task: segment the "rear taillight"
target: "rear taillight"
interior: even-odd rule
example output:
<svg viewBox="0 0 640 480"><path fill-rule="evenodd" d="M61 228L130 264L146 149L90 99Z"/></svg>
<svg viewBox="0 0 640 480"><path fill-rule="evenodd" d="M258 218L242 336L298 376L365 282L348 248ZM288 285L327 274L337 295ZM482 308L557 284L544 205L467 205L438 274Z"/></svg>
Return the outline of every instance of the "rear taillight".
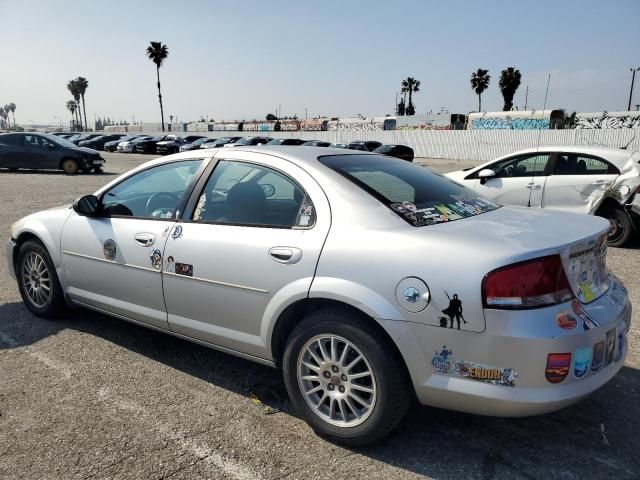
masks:
<svg viewBox="0 0 640 480"><path fill-rule="evenodd" d="M482 286L483 301L485 308L504 309L517 309L536 308L565 302L574 298L559 255L551 255L502 267L491 272L485 276Z"/></svg>

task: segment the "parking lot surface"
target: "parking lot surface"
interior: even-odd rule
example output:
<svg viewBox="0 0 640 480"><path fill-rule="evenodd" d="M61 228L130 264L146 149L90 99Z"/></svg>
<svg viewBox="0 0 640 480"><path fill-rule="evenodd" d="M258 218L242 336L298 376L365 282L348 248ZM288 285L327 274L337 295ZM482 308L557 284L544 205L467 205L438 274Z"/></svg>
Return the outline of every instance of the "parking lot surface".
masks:
<svg viewBox="0 0 640 480"><path fill-rule="evenodd" d="M278 371L93 312L80 310L65 320L47 321L36 318L22 305L16 285L8 275L4 257L0 257L0 478L88 478L337 479L387 479L424 478L451 479L640 479L640 412L640 304L640 241L626 249L609 249L608 267L626 284L635 306L627 364L611 382L584 401L556 413L527 419L488 418L414 405L400 427L382 443L362 449L346 449L319 439L291 409ZM104 174L68 176L60 172L0 171L0 243L8 241L10 223L31 212L68 203L78 196L91 192L152 156L104 153L107 162ZM419 159L438 172L472 166L462 162Z"/></svg>

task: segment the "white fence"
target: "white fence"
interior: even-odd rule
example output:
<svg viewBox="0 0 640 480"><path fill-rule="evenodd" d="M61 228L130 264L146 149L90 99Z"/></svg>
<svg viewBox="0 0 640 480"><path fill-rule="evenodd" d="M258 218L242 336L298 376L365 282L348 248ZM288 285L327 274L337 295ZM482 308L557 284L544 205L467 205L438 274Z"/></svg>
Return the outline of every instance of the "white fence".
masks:
<svg viewBox="0 0 640 480"><path fill-rule="evenodd" d="M463 130L436 131L416 130L374 131L337 131L253 132L202 132L202 134L214 138L232 135L261 135L282 138L301 138L311 140L323 140L335 143L347 143L354 140L376 140L386 144L404 144L413 147L416 157L453 159L483 162L521 149L544 145L586 145L619 148L628 144L628 150L640 150L640 129L594 129L590 130L574 129L560 130ZM180 136L188 133L173 131Z"/></svg>

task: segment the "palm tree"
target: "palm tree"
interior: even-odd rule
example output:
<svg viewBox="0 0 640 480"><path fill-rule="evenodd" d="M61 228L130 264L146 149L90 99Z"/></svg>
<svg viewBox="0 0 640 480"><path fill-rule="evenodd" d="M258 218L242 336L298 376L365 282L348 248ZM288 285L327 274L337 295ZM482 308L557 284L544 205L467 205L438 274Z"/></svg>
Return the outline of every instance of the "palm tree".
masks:
<svg viewBox="0 0 640 480"><path fill-rule="evenodd" d="M75 114L77 109L77 105L76 101L72 100L70 100L66 102L66 107L70 112L72 116L72 125L75 121Z"/></svg>
<svg viewBox="0 0 640 480"><path fill-rule="evenodd" d="M89 130L88 129L87 121L86 116L86 109L85 94L89 84L88 80L85 78L80 76L75 79L78 90L78 94L79 93L82 100L82 106L84 114L84 119L85 131Z"/></svg>
<svg viewBox="0 0 640 480"><path fill-rule="evenodd" d="M76 108L74 111L76 114L76 126L82 123L79 119L79 113L80 95L79 88L76 80L72 80L67 83L67 87L74 99L76 104Z"/></svg>
<svg viewBox="0 0 640 480"><path fill-rule="evenodd" d="M502 71L500 76L499 85L504 101L503 111L510 111L513 106L513 98L517 89L520 85L521 79L521 74L519 70L512 67L509 67Z"/></svg>
<svg viewBox="0 0 640 480"><path fill-rule="evenodd" d="M5 104L3 108L3 109L5 113L4 118L8 120L9 121L8 126L8 128L11 128L11 124L9 114L11 110L9 104Z"/></svg>
<svg viewBox="0 0 640 480"><path fill-rule="evenodd" d="M470 80L472 88L478 96L479 105L478 112L482 112L481 103L481 95L488 87L490 83L491 76L488 74L488 70L478 68L477 72L473 72Z"/></svg>
<svg viewBox="0 0 640 480"><path fill-rule="evenodd" d="M408 91L409 97L409 102L406 108L405 115L413 115L415 112L415 108L412 102L412 93L418 92L421 81L417 80L412 77L408 77L407 79L402 81L401 88L401 92L406 94Z"/></svg>
<svg viewBox="0 0 640 480"><path fill-rule="evenodd" d="M6 120L7 114L2 107L1 109L0 107L0 120L1 118L0 124L3 128L7 128L6 124Z"/></svg>
<svg viewBox="0 0 640 480"><path fill-rule="evenodd" d="M16 127L15 116L16 104L12 102L8 104L9 105L13 118L14 127Z"/></svg>
<svg viewBox="0 0 640 480"><path fill-rule="evenodd" d="M164 131L164 120L162 100L160 80L159 73L159 69L164 61L168 56L169 52L167 46L159 42L154 42L152 41L146 51L147 57L156 65L157 71L157 84L159 101L160 105L161 115L162 131Z"/></svg>

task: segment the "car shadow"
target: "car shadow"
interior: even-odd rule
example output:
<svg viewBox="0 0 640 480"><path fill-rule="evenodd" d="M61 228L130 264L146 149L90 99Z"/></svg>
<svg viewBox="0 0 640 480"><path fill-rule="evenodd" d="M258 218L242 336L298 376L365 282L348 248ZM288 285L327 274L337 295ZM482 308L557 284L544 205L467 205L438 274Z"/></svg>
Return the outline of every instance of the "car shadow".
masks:
<svg viewBox="0 0 640 480"><path fill-rule="evenodd" d="M380 443L362 448L352 448L350 454L363 455L405 471L440 479L476 478L484 480L503 479L535 479L600 478L637 479L640 471L640 458L637 454L640 420L637 407L640 403L640 371L631 367L623 367L619 374L605 386L583 401L555 413L534 417L517 419L485 417L420 406L415 402L399 427ZM80 310L53 322L35 318L21 303L0 304L0 319L7 320L0 327L0 350L28 346L65 329L70 329L96 336L209 383L253 399L257 398L272 411L297 417L290 404L279 371L94 312Z"/></svg>

